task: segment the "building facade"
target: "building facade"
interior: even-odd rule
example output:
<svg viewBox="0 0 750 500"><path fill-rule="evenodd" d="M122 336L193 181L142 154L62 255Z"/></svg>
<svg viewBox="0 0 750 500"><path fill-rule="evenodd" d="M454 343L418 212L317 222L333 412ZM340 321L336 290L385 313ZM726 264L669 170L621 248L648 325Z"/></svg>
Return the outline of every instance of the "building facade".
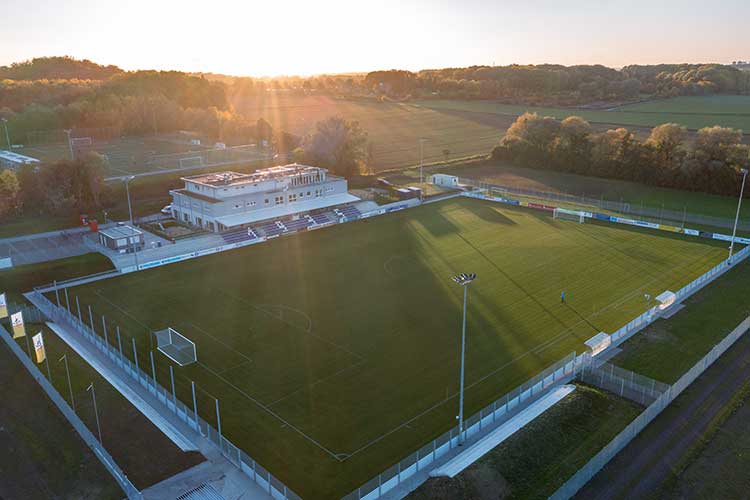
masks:
<svg viewBox="0 0 750 500"><path fill-rule="evenodd" d="M5 150L0 150L0 169L6 169L17 170L22 166L26 164L39 164L40 160L28 156Z"/></svg>
<svg viewBox="0 0 750 500"><path fill-rule="evenodd" d="M192 176L181 178L185 183L184 188L171 191L172 199L172 215L176 220L214 232L219 232L271 219L281 219L302 213L306 213L361 200L349 193L346 179L328 174L327 169L297 164L292 164L258 170L250 175L230 171Z"/></svg>

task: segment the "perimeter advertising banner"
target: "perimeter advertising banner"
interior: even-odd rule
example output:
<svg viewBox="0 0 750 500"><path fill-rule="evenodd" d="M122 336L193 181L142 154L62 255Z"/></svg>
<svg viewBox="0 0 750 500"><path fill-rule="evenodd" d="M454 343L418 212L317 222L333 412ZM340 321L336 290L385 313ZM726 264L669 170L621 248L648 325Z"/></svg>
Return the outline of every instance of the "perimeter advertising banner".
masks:
<svg viewBox="0 0 750 500"><path fill-rule="evenodd" d="M43 339L42 332L39 332L38 334L32 337L36 358L37 363L42 363L46 358L46 353Z"/></svg>
<svg viewBox="0 0 750 500"><path fill-rule="evenodd" d="M5 293L1 293L3 294L0 294L0 319L2 319L8 317L7 302L6 296Z"/></svg>
<svg viewBox="0 0 750 500"><path fill-rule="evenodd" d="M18 312L11 315L11 322L13 334L13 338L15 339L23 337L26 335L24 322L22 312Z"/></svg>

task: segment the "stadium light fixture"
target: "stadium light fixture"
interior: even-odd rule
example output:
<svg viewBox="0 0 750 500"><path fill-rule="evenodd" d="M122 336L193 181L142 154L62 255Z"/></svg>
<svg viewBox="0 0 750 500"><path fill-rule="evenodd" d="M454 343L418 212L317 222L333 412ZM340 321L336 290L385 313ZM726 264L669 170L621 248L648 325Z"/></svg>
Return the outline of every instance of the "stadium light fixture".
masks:
<svg viewBox="0 0 750 500"><path fill-rule="evenodd" d="M469 274L463 273L452 277L453 281L462 286L464 291L463 302L462 338L461 345L460 381L459 400L459 413L458 417L459 423L459 445L463 444L464 431L463 418L464 396L465 352L466 325L467 307L467 294L468 286L476 277L476 273Z"/></svg>
<svg viewBox="0 0 750 500"><path fill-rule="evenodd" d="M734 224L733 229L732 237L729 249L729 258L731 258L733 254L733 250L740 211L743 197L746 178L748 173L748 169L742 167L741 171L743 175L737 210Z"/></svg>

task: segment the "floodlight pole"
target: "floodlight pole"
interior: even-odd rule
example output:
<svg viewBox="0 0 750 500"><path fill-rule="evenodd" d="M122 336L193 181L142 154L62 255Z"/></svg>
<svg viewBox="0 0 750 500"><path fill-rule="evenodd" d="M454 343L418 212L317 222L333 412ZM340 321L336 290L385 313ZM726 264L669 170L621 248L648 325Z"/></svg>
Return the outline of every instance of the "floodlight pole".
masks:
<svg viewBox="0 0 750 500"><path fill-rule="evenodd" d="M87 389L87 391L91 390L93 402L96 421L100 444L103 444L100 425L96 400L94 385L92 381L90 385Z"/></svg>
<svg viewBox="0 0 750 500"><path fill-rule="evenodd" d="M475 274L461 274L452 278L454 281L463 287L464 291L463 302L462 335L461 346L460 381L459 398L459 413L458 417L459 423L459 446L463 444L464 438L464 397L465 375L465 355L466 333L467 301L468 285L476 278Z"/></svg>
<svg viewBox="0 0 750 500"><path fill-rule="evenodd" d="M135 178L135 176L128 176L124 178L126 190L129 214L130 225L133 230L134 228L134 222L133 217L131 200L129 192L129 182ZM137 248L132 242L132 237L130 237L135 261L135 270L137 271L139 266L137 252Z"/></svg>
<svg viewBox="0 0 750 500"><path fill-rule="evenodd" d="M8 125L7 126L8 121L7 118L3 118L1 119L4 125L6 141L8 146L8 151L12 151L12 146L9 138Z"/></svg>
<svg viewBox="0 0 750 500"><path fill-rule="evenodd" d="M744 192L745 183L748 171L748 169L742 168L741 171L743 175L741 189L739 197L736 215L734 224L733 229L732 237L729 249L729 258L733 257L732 256L739 216Z"/></svg>
<svg viewBox="0 0 750 500"><path fill-rule="evenodd" d="M66 134L69 148L70 158L72 160L74 160L74 154L72 145L71 138L72 129L65 129L64 131Z"/></svg>
<svg viewBox="0 0 750 500"><path fill-rule="evenodd" d="M67 355L65 353L58 362L63 361L65 366L68 384L72 408L75 413L75 405L72 387L67 359Z"/></svg>

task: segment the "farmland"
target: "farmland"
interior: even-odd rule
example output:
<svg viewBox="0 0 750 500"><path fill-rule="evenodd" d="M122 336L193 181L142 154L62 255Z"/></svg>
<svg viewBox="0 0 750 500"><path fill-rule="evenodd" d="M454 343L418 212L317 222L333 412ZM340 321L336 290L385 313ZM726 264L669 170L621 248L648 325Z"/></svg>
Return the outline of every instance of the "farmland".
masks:
<svg viewBox="0 0 750 500"><path fill-rule="evenodd" d="M214 423L214 397L221 401L223 433L305 498L329 498L343 495L455 424L461 292L449 279L455 272L476 272L480 276L471 287L467 360L467 414L473 413L573 350L582 351L584 341L600 331L612 331L648 307L642 296L681 287L723 258L724 248L696 239L604 225L557 221L545 214L464 199L443 202L379 218L281 239L245 249L73 288L69 294L122 328L125 346L135 337L141 366L148 366L148 354L153 347L151 332L170 325L197 343L199 363L176 369L180 399L189 402L189 379L199 385L199 412ZM168 380L168 359L155 352L158 380ZM567 303L560 303L560 290L566 290Z"/></svg>

